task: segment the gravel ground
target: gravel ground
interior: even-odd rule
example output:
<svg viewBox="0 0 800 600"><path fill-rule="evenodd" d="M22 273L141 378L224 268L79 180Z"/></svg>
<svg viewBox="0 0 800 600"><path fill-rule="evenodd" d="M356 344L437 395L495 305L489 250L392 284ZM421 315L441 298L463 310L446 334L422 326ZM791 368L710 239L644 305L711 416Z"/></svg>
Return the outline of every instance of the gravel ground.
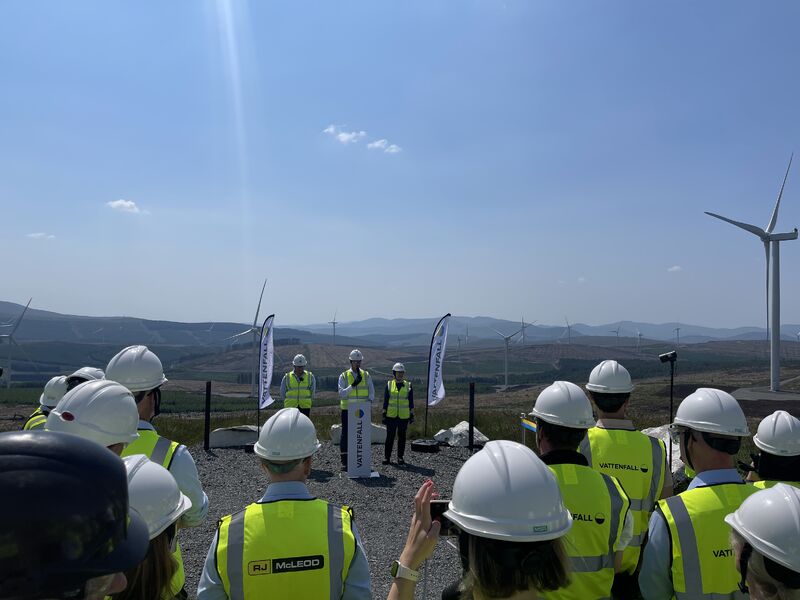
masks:
<svg viewBox="0 0 800 600"><path fill-rule="evenodd" d="M340 474L338 448L325 441L312 464L312 473L308 483L311 493L322 499L352 507L370 566L373 593L376 599L386 598L391 582L389 568L391 561L398 558L404 544L413 510L413 497L420 485L427 479L433 479L442 498L450 498L456 473L470 454L467 449L442 447L439 453L429 454L417 453L407 449L405 467L380 465L384 449L379 445L372 445L374 470L381 472L380 478L351 480ZM201 479L210 502L210 510L204 526L180 532L187 577L186 588L191 598L196 598L196 588L208 548L220 517L240 510L263 495L267 480L257 465L258 458L241 450L213 450L207 454L200 446L191 448ZM439 598L443 588L460 575L460 563L457 551L442 538L426 568L427 598ZM425 583L421 580L417 587L417 598L424 598Z"/></svg>

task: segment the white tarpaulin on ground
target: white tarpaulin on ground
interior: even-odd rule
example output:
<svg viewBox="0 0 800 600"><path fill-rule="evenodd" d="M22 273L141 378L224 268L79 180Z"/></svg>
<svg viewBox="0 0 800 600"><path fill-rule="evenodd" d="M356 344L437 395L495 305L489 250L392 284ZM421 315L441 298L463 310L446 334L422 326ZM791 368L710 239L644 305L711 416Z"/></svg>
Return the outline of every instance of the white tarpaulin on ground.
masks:
<svg viewBox="0 0 800 600"><path fill-rule="evenodd" d="M669 423L661 426L644 429L642 433L661 440L665 443L666 448L669 456L669 449L671 444L672 450L672 463L670 469L673 475L673 480L675 484L687 479L684 470L684 464L680 457L680 449L679 444L672 444L669 433Z"/></svg>
<svg viewBox="0 0 800 600"><path fill-rule="evenodd" d="M453 427L448 429L443 429L434 435L434 439L439 442L448 444L449 446L460 447L468 447L469 443L469 425L467 421L463 421ZM483 445L490 440L476 428L474 430L474 445Z"/></svg>
<svg viewBox="0 0 800 600"><path fill-rule="evenodd" d="M214 429L210 434L209 444L211 448L232 448L245 446L254 444L258 438L258 430L255 425L243 425L234 427Z"/></svg>

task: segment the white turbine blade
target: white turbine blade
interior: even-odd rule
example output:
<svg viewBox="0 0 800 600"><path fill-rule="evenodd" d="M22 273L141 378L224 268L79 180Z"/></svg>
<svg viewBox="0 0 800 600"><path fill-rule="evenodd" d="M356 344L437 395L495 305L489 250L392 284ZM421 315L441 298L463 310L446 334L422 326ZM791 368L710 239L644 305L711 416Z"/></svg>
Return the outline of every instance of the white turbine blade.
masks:
<svg viewBox="0 0 800 600"><path fill-rule="evenodd" d="M777 222L779 207L781 199L791 166L793 158L793 153L792 153L779 193L770 221L766 229L766 233L772 233Z"/></svg>
<svg viewBox="0 0 800 600"><path fill-rule="evenodd" d="M507 336L504 334L493 328L491 329L500 336L505 339Z"/></svg>
<svg viewBox="0 0 800 600"><path fill-rule="evenodd" d="M247 330L229 337L223 339L222 341L226 341L241 337L242 336L250 334L254 332L256 328L252 328Z"/></svg>
<svg viewBox="0 0 800 600"><path fill-rule="evenodd" d="M767 333L769 336L770 322L770 304L769 300L770 264L770 242L766 241L764 243L766 264L765 285L765 290L767 322Z"/></svg>
<svg viewBox="0 0 800 600"><path fill-rule="evenodd" d="M15 332L16 332L30 305L32 300L32 298L30 298L22 313L16 322L12 330L9 335L13 336Z"/></svg>
<svg viewBox="0 0 800 600"><path fill-rule="evenodd" d="M766 238L768 234L762 229L756 226L736 221L720 215L706 211L705 210L705 214L719 219L745 230L758 236L762 239Z"/></svg>
<svg viewBox="0 0 800 600"><path fill-rule="evenodd" d="M265 288L267 283L267 279L265 279L261 292L255 315L253 324L253 328L256 328L258 324L258 318Z"/></svg>

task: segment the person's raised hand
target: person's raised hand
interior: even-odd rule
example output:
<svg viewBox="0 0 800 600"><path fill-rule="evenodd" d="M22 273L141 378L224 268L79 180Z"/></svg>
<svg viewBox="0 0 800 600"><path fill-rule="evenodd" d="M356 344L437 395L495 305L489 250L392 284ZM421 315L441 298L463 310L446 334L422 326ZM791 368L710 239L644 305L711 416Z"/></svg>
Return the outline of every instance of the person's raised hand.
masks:
<svg viewBox="0 0 800 600"><path fill-rule="evenodd" d="M415 497L415 508L405 546L399 560L401 564L412 569L417 570L426 559L432 555L439 537L441 525L439 521L433 521L431 517L430 504L431 500L437 498L438 494L434 489L434 485L431 480L427 480L420 487Z"/></svg>

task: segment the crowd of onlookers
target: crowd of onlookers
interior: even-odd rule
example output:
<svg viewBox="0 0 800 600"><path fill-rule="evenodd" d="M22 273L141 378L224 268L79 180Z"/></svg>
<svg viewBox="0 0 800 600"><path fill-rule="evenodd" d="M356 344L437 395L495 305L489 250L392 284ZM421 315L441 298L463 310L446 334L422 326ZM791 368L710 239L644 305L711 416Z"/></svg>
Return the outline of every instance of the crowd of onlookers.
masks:
<svg viewBox="0 0 800 600"><path fill-rule="evenodd" d="M434 481L424 481L414 499L411 524L402 554L386 569L393 582L388 598L413 598L423 562L431 555L441 534L455 537L463 565L460 573L428 573L444 585L443 598L483 599L722 598L800 599L800 419L778 410L761 421L753 440L758 450L743 479L735 464L743 439L751 435L744 413L734 397L718 389L700 388L681 401L669 432L691 479L686 491L674 495L665 442L642 434L627 416L634 386L626 369L615 361L604 361L593 370L585 387L557 380L537 396L530 417L535 423L537 452L511 440L490 441L462 465L447 503L438 498ZM188 597L178 530L199 525L208 513L208 501L188 448L159 435L151 421L160 412L161 388L167 380L159 358L144 346L132 346L119 352L103 370L87 367L47 382L38 408L20 432L0 434L0 599L84 599L166 600ZM283 406L261 428L253 451L268 483L263 497L219 521L196 591L200 600L275 598L372 598L370 567L352 510L313 496L306 485L320 443L309 415L313 378L300 354L282 383ZM398 362L384 392L384 417L402 435L397 458L402 461L407 423L413 419L413 395ZM351 403L374 400L374 387L355 350L339 384L344 431ZM348 461L346 440L341 447L343 466Z"/></svg>

